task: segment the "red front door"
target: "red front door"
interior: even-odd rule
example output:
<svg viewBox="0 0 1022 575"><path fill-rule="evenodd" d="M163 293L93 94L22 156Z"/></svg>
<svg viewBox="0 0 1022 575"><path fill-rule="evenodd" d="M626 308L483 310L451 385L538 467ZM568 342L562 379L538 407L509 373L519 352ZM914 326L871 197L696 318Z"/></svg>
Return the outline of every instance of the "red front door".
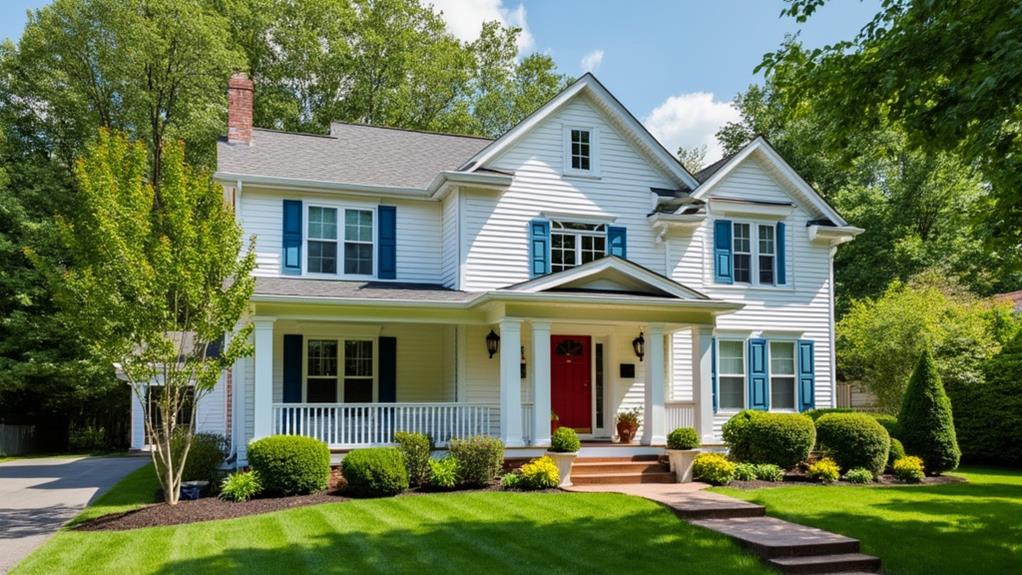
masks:
<svg viewBox="0 0 1022 575"><path fill-rule="evenodd" d="M560 426L570 427L581 433L592 433L591 406L591 340L589 336L574 336L552 335L551 340L551 403L553 411L557 414Z"/></svg>

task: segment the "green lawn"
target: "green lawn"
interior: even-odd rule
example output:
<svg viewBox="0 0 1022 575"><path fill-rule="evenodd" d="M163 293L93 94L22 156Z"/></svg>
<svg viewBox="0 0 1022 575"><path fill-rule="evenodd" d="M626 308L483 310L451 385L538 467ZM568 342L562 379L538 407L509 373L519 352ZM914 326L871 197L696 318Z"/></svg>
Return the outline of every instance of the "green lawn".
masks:
<svg viewBox="0 0 1022 575"><path fill-rule="evenodd" d="M63 531L15 569L16 575L64 573L111 574L284 573L487 573L659 573L682 570L687 574L770 573L754 556L746 554L726 538L681 522L668 509L642 499L614 494L467 492L463 493L342 502L224 521L121 532L93 532ZM152 482L139 469L85 512L92 516L128 508L152 497Z"/></svg>
<svg viewBox="0 0 1022 575"><path fill-rule="evenodd" d="M153 470L151 463L130 473L101 496L71 521L68 525L74 525L103 515L128 511L135 509L145 504L156 502L156 497L159 486L158 480Z"/></svg>
<svg viewBox="0 0 1022 575"><path fill-rule="evenodd" d="M765 505L770 515L836 532L860 539L864 552L882 557L884 572L896 575L915 574L926 575L968 573L1019 573L1022 568L1022 472L999 469L966 468L954 473L968 478L970 483L934 486L873 488L867 487L783 487L745 491L723 488L716 491Z"/></svg>

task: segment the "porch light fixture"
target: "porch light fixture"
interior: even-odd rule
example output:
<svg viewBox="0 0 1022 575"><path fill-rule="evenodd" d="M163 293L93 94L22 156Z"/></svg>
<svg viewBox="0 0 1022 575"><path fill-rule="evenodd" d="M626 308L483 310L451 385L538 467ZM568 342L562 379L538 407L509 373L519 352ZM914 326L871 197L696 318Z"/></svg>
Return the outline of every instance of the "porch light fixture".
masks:
<svg viewBox="0 0 1022 575"><path fill-rule="evenodd" d="M489 333L486 337L486 342L487 350L491 359L497 352L499 348L500 337L495 332L492 328Z"/></svg>
<svg viewBox="0 0 1022 575"><path fill-rule="evenodd" d="M632 340L632 344L634 352L641 362L643 359L645 352L644 348L645 340L642 332L640 330L640 335L636 338Z"/></svg>

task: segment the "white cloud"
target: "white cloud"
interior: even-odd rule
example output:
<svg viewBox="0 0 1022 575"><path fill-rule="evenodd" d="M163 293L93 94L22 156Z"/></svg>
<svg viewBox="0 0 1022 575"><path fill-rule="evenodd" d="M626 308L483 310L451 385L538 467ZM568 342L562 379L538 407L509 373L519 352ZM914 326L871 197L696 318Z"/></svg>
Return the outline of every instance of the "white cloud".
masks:
<svg viewBox="0 0 1022 575"><path fill-rule="evenodd" d="M740 115L730 102L715 100L712 93L697 92L671 96L649 114L644 121L646 128L672 153L676 152L679 146L690 147L707 145L706 164L711 163L721 158L723 152L714 135L725 123L740 120Z"/></svg>
<svg viewBox="0 0 1022 575"><path fill-rule="evenodd" d="M441 11L449 31L462 41L471 41L478 38L484 21L497 21L506 26L513 26L521 28L517 42L519 53L527 51L534 45L534 39L528 27L524 4L519 4L514 8L505 7L502 0L422 0L423 4L432 4L437 11Z"/></svg>
<svg viewBox="0 0 1022 575"><path fill-rule="evenodd" d="M588 53L581 59L580 66L586 72L593 72L601 65L604 54L604 50L595 50Z"/></svg>

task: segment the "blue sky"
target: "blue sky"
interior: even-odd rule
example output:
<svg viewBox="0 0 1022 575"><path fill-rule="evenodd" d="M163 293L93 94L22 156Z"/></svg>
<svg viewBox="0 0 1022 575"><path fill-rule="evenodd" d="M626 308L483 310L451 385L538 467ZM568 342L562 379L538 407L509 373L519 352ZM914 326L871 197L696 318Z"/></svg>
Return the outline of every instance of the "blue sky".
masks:
<svg viewBox="0 0 1022 575"><path fill-rule="evenodd" d="M801 37L808 46L819 46L852 37L878 10L879 0L832 0L804 25L778 15L786 5L782 0L624 0L428 0L444 11L450 32L468 41L477 35L482 21L496 19L525 28L520 44L522 53L537 51L552 54L563 72L577 76L590 69L672 151L679 145L708 145L708 162L718 155L712 135L720 125L736 116L729 103L733 96L758 79L752 72L764 54L779 46L785 35L801 30ZM40 0L6 0L0 4L0 35L16 39L25 25L25 11L48 3Z"/></svg>

